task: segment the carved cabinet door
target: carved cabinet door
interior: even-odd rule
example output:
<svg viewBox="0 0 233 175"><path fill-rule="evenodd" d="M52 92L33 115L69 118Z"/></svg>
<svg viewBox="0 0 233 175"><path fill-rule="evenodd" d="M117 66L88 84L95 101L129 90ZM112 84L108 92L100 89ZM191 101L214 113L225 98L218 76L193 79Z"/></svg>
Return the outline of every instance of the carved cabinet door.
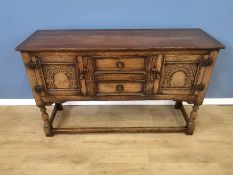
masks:
<svg viewBox="0 0 233 175"><path fill-rule="evenodd" d="M72 53L40 53L31 56L31 61L28 65L29 68L34 69L37 81L37 85L34 88L37 93L40 93L41 96L70 96L87 95L88 91L88 87L86 79L88 80L91 79L88 70L87 66L88 62L88 57L85 61L82 56L78 56Z"/></svg>
<svg viewBox="0 0 233 175"><path fill-rule="evenodd" d="M198 94L198 91L202 91L205 86L202 82L203 75L205 70L205 66L202 61L208 61L209 57L209 55L165 55L164 58L164 63L160 87L160 94L176 94L193 95Z"/></svg>

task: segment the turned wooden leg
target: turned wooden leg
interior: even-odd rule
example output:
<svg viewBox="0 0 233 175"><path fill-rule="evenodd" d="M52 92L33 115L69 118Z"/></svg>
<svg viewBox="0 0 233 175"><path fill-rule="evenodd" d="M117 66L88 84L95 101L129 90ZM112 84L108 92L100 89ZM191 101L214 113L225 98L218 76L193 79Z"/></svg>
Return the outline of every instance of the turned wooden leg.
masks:
<svg viewBox="0 0 233 175"><path fill-rule="evenodd" d="M175 105L175 109L181 109L182 103L182 101L176 101Z"/></svg>
<svg viewBox="0 0 233 175"><path fill-rule="evenodd" d="M54 104L57 105L57 110L62 111L63 109L62 103L58 103Z"/></svg>
<svg viewBox="0 0 233 175"><path fill-rule="evenodd" d="M194 104L193 108L190 114L190 119L187 127L187 131L186 134L188 135L192 135L194 131L195 127L195 120L197 117L197 112L199 108L199 105Z"/></svg>
<svg viewBox="0 0 233 175"><path fill-rule="evenodd" d="M40 111L42 112L42 118L44 122L44 131L46 136L49 137L53 136L52 129L52 125L49 121L49 116L47 112L46 111L46 110L45 106L41 106L43 107L40 107Z"/></svg>

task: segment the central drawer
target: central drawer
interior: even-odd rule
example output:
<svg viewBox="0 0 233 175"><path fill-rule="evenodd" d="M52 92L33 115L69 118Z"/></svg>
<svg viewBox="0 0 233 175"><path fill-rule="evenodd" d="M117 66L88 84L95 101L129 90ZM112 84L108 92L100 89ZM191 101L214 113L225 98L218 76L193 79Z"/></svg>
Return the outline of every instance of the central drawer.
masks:
<svg viewBox="0 0 233 175"><path fill-rule="evenodd" d="M146 74L144 73L102 73L96 72L95 75L95 91L97 96L100 95L143 95L145 90L145 78Z"/></svg>
<svg viewBox="0 0 233 175"><path fill-rule="evenodd" d="M123 56L125 57L95 57L95 65L96 71L141 71L145 70L145 61L144 57L127 57Z"/></svg>
<svg viewBox="0 0 233 175"><path fill-rule="evenodd" d="M97 83L97 95L143 95L144 89L144 82L143 82L137 81L139 82L101 82Z"/></svg>
<svg viewBox="0 0 233 175"><path fill-rule="evenodd" d="M102 95L143 95L145 90L145 81L146 77L145 64L145 57L133 57L124 56L120 57L94 57L95 59L95 68L94 75L95 89L95 93L97 96Z"/></svg>

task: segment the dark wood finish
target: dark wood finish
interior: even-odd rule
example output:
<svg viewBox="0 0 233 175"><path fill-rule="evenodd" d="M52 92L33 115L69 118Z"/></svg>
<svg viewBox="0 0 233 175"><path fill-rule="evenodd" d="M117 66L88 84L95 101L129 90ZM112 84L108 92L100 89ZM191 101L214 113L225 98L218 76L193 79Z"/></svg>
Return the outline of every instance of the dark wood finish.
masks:
<svg viewBox="0 0 233 175"><path fill-rule="evenodd" d="M26 40L20 45L15 49L22 51L77 51L100 50L136 50L171 49L220 49L224 47L224 46L206 33L200 29L139 29L137 30L133 29L115 30L39 30L35 32Z"/></svg>
<svg viewBox="0 0 233 175"><path fill-rule="evenodd" d="M181 109L182 105L182 101L176 101L175 104L175 109Z"/></svg>
<svg viewBox="0 0 233 175"><path fill-rule="evenodd" d="M198 109L204 99L212 72L220 49L225 47L200 29L145 29L141 30L49 30L37 31L15 49L21 51L22 56L36 102L42 113L42 118L44 122L44 129L46 136L51 136L55 133L60 132L65 133L76 132L80 133L95 132L146 132L183 131L190 135L193 134ZM152 127L146 128L142 127L129 127L123 128L119 127L111 128L104 127L98 128L53 128L52 124L58 110L63 110L62 103L71 100L176 100L175 108L180 109L186 123L186 126L176 127ZM183 101L193 104L193 111L188 116L181 101ZM55 103L54 109L50 117L46 111L46 106Z"/></svg>

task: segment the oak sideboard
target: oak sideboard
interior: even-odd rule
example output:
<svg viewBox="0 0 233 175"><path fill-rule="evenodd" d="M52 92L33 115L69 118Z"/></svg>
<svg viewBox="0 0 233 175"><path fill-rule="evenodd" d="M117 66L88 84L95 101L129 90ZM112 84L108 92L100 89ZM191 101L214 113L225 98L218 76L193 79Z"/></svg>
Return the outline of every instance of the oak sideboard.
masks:
<svg viewBox="0 0 233 175"><path fill-rule="evenodd" d="M35 32L18 46L16 50L20 51L36 103L40 109L44 123L44 129L46 136L51 136L56 133L66 133L75 132L80 133L103 132L184 132L189 135L193 134L198 108L203 102L208 86L214 66L218 56L219 50L225 48L222 44L209 35L201 29L116 29L112 30L39 30ZM175 109L180 109L185 121L186 125L178 127L101 127L57 128L53 127L53 122L58 110L63 110L62 102L77 100L175 100ZM186 112L182 102L186 102L194 106L189 116ZM46 106L56 104L50 117L46 111Z"/></svg>

